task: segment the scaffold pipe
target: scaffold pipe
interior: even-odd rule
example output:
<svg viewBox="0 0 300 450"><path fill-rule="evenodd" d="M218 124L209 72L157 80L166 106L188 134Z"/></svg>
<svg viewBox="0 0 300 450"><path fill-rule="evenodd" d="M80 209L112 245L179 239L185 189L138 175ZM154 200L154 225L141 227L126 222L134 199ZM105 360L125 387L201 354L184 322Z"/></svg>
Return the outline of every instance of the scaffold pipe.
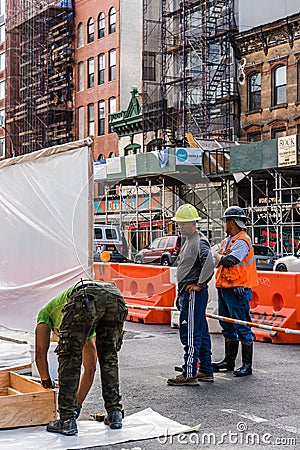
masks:
<svg viewBox="0 0 300 450"><path fill-rule="evenodd" d="M252 327L264 329L269 331L282 332L287 334L291 334L300 335L300 330L296 330L292 329L273 326L251 322L234 319L225 317L210 313L206 313L206 317L214 319L221 320L225 322L233 323L241 325L246 325ZM128 304L127 303L127 307L131 309L149 310L164 311L177 311L177 307L166 307L144 306Z"/></svg>

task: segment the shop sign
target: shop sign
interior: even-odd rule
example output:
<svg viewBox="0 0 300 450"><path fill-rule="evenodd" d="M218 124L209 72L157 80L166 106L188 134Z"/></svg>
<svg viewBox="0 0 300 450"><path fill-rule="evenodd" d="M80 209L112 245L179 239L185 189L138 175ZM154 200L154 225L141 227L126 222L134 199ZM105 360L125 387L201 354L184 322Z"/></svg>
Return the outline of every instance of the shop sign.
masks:
<svg viewBox="0 0 300 450"><path fill-rule="evenodd" d="M286 136L278 138L278 167L282 167L286 166L297 165L297 135L293 135L289 136Z"/></svg>

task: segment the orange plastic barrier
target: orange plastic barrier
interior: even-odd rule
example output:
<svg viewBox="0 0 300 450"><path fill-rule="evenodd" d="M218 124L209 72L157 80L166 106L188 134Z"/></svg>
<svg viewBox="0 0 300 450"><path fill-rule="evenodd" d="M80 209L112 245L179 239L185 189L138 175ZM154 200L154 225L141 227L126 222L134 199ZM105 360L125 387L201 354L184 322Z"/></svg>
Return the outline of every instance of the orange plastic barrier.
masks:
<svg viewBox="0 0 300 450"><path fill-rule="evenodd" d="M267 325L300 330L300 273L267 272L259 271L259 285L253 289L253 296L251 304L251 318L252 322L259 323ZM300 343L300 336L278 332L262 330L254 328L253 330L256 340L277 343Z"/></svg>
<svg viewBox="0 0 300 450"><path fill-rule="evenodd" d="M94 263L94 276L95 280L108 281L114 281L122 293L126 303L145 306L157 306L161 307L168 306L173 306L176 293L176 288L174 284L170 282L170 268L163 266L145 266L137 264L99 263ZM133 309L129 309L127 320L146 323L155 324L170 323L171 319L171 315L170 311L149 311Z"/></svg>

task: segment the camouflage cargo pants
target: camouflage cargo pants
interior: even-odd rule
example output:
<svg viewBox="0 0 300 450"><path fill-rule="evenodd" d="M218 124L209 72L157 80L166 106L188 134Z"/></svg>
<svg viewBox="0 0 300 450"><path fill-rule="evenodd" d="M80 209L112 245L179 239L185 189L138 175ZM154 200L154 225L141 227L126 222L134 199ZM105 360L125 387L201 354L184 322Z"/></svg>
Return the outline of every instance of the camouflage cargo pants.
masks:
<svg viewBox="0 0 300 450"><path fill-rule="evenodd" d="M119 388L118 357L117 352L121 349L123 333L123 325L127 315L127 308L121 293L115 286L107 283L99 284L99 286L89 286L85 288L89 299L88 307L84 306L83 298L84 290L80 289L73 293L64 308L64 313L60 329L60 338L57 350L59 366L59 391L58 402L60 418L64 420L71 417L75 417L77 405L77 396L81 370L83 346L94 329L96 333L96 345L101 374L102 394L107 412L122 408Z"/></svg>

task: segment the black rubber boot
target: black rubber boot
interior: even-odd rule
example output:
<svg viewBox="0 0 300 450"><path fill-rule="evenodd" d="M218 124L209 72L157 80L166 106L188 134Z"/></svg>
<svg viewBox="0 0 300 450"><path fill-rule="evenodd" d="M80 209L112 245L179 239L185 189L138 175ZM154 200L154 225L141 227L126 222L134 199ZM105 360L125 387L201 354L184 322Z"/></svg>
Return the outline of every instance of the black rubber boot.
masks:
<svg viewBox="0 0 300 450"><path fill-rule="evenodd" d="M252 367L253 347L253 342L245 342L247 343L242 343L242 360L243 364L240 368L233 372L233 375L237 377L242 377L247 376L252 374Z"/></svg>
<svg viewBox="0 0 300 450"><path fill-rule="evenodd" d="M53 422L51 422L47 425L46 430L49 432L53 432L62 434L68 436L72 436L77 434L78 433L77 426L75 418L71 418L64 420L60 419Z"/></svg>
<svg viewBox="0 0 300 450"><path fill-rule="evenodd" d="M234 370L235 362L238 351L238 347L239 343L237 340L225 338L225 357L221 362L217 363L212 363L213 369L214 372L225 371L232 371Z"/></svg>
<svg viewBox="0 0 300 450"><path fill-rule="evenodd" d="M109 425L111 429L118 429L122 428L122 421L123 415L122 411L118 410L114 410L105 416L104 420L104 424L107 425Z"/></svg>

